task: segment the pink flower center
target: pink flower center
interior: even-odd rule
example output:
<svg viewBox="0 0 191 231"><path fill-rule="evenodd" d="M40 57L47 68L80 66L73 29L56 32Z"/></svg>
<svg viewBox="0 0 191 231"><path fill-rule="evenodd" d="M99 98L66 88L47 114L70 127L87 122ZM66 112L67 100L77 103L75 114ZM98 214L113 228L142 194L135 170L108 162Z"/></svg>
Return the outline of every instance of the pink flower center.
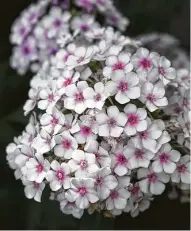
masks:
<svg viewBox="0 0 191 231"><path fill-rule="evenodd" d="M122 92L126 92L128 89L128 83L123 81L120 81L119 85L117 86L118 90Z"/></svg>
<svg viewBox="0 0 191 231"><path fill-rule="evenodd" d="M23 49L23 54L27 56L28 55L31 53L31 50L29 46L24 46Z"/></svg>
<svg viewBox="0 0 191 231"><path fill-rule="evenodd" d="M86 195L88 192L86 187L82 186L83 187L78 188L77 192L81 195L79 196L83 196L82 197Z"/></svg>
<svg viewBox="0 0 191 231"><path fill-rule="evenodd" d="M50 122L52 126L56 126L58 124L59 120L55 117L54 116Z"/></svg>
<svg viewBox="0 0 191 231"><path fill-rule="evenodd" d="M76 92L75 99L76 103L83 102L84 98L83 93L81 92L77 93Z"/></svg>
<svg viewBox="0 0 191 231"><path fill-rule="evenodd" d="M23 27L22 28L21 27L19 31L20 35L24 35L26 31L26 29L27 28Z"/></svg>
<svg viewBox="0 0 191 231"><path fill-rule="evenodd" d="M146 98L148 99L146 100L148 100L152 103L156 100L155 95L154 95L150 93L151 94L148 94Z"/></svg>
<svg viewBox="0 0 191 231"><path fill-rule="evenodd" d="M96 101L100 101L101 100L101 96L98 92L98 94L94 96L94 100Z"/></svg>
<svg viewBox="0 0 191 231"><path fill-rule="evenodd" d="M137 148L134 154L137 160L138 159L143 159L144 153L142 150L138 149Z"/></svg>
<svg viewBox="0 0 191 231"><path fill-rule="evenodd" d="M34 182L34 187L37 191L39 189L40 185L39 183Z"/></svg>
<svg viewBox="0 0 191 231"><path fill-rule="evenodd" d="M68 58L71 54L69 51L64 57L63 59L65 63L68 59Z"/></svg>
<svg viewBox="0 0 191 231"><path fill-rule="evenodd" d="M67 139L63 139L62 142L62 146L63 148L68 150L71 149L72 145L72 142L71 141Z"/></svg>
<svg viewBox="0 0 191 231"><path fill-rule="evenodd" d="M83 32L87 32L89 29L88 25L84 24L82 26L81 24L81 29Z"/></svg>
<svg viewBox="0 0 191 231"><path fill-rule="evenodd" d="M150 68L151 66L151 61L149 59L145 58L140 61L140 66L144 69L146 70Z"/></svg>
<svg viewBox="0 0 191 231"><path fill-rule="evenodd" d="M118 164L122 166L127 165L125 164L129 161L128 160L124 155L123 153L120 153L116 155L116 160Z"/></svg>
<svg viewBox="0 0 191 231"><path fill-rule="evenodd" d="M66 87L72 83L72 78L68 78L64 81L63 86L64 87Z"/></svg>
<svg viewBox="0 0 191 231"><path fill-rule="evenodd" d="M54 95L53 94L49 94L48 99L49 102L53 102L54 100Z"/></svg>
<svg viewBox="0 0 191 231"><path fill-rule="evenodd" d="M80 129L81 134L84 136L88 136L92 134L92 130L91 127L86 126L82 126Z"/></svg>
<svg viewBox="0 0 191 231"><path fill-rule="evenodd" d="M110 196L112 200L117 199L118 199L119 195L119 193L118 192L114 190L114 191L111 192Z"/></svg>
<svg viewBox="0 0 191 231"><path fill-rule="evenodd" d="M159 74L164 75L165 75L165 71L163 67L159 67L158 70Z"/></svg>
<svg viewBox="0 0 191 231"><path fill-rule="evenodd" d="M167 163L169 159L169 157L167 153L162 153L159 155L159 159L161 163Z"/></svg>
<svg viewBox="0 0 191 231"><path fill-rule="evenodd" d="M59 169L56 173L57 180L59 181L63 181L65 176L65 175L62 169Z"/></svg>
<svg viewBox="0 0 191 231"><path fill-rule="evenodd" d="M184 98L183 100L183 104L186 108L187 107L189 106L189 102L188 99Z"/></svg>
<svg viewBox="0 0 191 231"><path fill-rule="evenodd" d="M80 167L83 169L87 168L88 164L86 160L81 160L80 163Z"/></svg>
<svg viewBox="0 0 191 231"><path fill-rule="evenodd" d="M103 177L98 177L96 180L95 185L98 186L102 186L104 182L104 181Z"/></svg>
<svg viewBox="0 0 191 231"><path fill-rule="evenodd" d="M53 24L54 24L55 27L58 28L62 25L62 21L60 19L56 19Z"/></svg>
<svg viewBox="0 0 191 231"><path fill-rule="evenodd" d="M146 140L148 137L148 132L146 131L142 131L144 132L140 132L139 135L140 139L142 140Z"/></svg>
<svg viewBox="0 0 191 231"><path fill-rule="evenodd" d="M132 195L136 195L138 193L139 189L139 188L140 187L136 186L131 189L131 193Z"/></svg>
<svg viewBox="0 0 191 231"><path fill-rule="evenodd" d="M110 118L108 121L109 128L110 127L115 127L117 123L115 119L114 118Z"/></svg>
<svg viewBox="0 0 191 231"><path fill-rule="evenodd" d="M149 175L147 176L150 183L155 183L156 182L158 177L157 176L155 173L149 173L151 174L147 174Z"/></svg>
<svg viewBox="0 0 191 231"><path fill-rule="evenodd" d="M182 164L182 165L177 166L177 170L180 174L185 173L187 169L186 165Z"/></svg>
<svg viewBox="0 0 191 231"><path fill-rule="evenodd" d="M44 166L41 164L40 164L36 166L36 172L39 173L40 173L44 170Z"/></svg>
<svg viewBox="0 0 191 231"><path fill-rule="evenodd" d="M136 115L138 114L129 114L128 116L127 125L128 125L132 127L136 126L138 124L139 120L138 116Z"/></svg>
<svg viewBox="0 0 191 231"><path fill-rule="evenodd" d="M84 57L80 57L77 61L79 63L81 63L84 59Z"/></svg>
<svg viewBox="0 0 191 231"><path fill-rule="evenodd" d="M115 63L112 68L113 71L118 70L124 70L125 66L125 64L124 63L119 61L120 62Z"/></svg>
<svg viewBox="0 0 191 231"><path fill-rule="evenodd" d="M94 154L97 160L101 159L100 158L100 153L96 152Z"/></svg>

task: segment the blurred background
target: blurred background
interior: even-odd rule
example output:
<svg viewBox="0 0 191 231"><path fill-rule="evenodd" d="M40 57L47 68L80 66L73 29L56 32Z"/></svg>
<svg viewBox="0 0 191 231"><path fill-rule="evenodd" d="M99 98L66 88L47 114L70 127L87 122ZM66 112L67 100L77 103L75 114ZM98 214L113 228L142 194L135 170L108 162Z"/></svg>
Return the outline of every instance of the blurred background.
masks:
<svg viewBox="0 0 191 231"><path fill-rule="evenodd" d="M64 216L59 209L59 205L55 202L48 201L46 193L41 204L29 200L25 198L23 188L20 182L15 180L13 173L6 163L5 149L6 145L12 141L14 136L18 136L22 131L27 123L27 119L23 115L22 106L27 98L31 73L21 76L17 75L15 71L9 68L9 57L11 53L11 47L9 43L9 34L11 25L14 20L24 8L28 6L32 1L28 0L20 0L12 1L6 0L0 8L0 105L0 174L1 178L0 185L0 229L127 229L159 229L189 230L190 211L189 204L182 204L178 201L170 201L166 195L156 197L149 210L141 214L136 218L132 218L126 214L120 216L115 219L103 218L96 214L92 216L85 215L82 220L76 220L68 216ZM143 33L156 31L169 33L180 39L182 45L189 53L190 47L190 0L115 0L116 4L121 12L130 19L131 24L125 33L130 36L135 36Z"/></svg>

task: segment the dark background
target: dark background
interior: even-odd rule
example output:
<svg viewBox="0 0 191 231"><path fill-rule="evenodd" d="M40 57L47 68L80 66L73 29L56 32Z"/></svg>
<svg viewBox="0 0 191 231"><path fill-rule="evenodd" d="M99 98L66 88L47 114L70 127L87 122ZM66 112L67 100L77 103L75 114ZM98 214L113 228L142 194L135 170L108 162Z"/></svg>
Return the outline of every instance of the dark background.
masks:
<svg viewBox="0 0 191 231"><path fill-rule="evenodd" d="M10 69L8 62L11 50L9 42L9 34L11 23L28 4L33 1L25 0L13 0L15 1L6 0L1 3L0 12L0 229L127 229L170 229L189 230L189 204L182 204L178 201L169 201L166 194L161 196L156 197L149 210L143 213L138 218L132 218L126 214L121 215L114 220L103 218L96 214L92 216L85 215L82 220L77 220L68 216L64 216L59 209L59 205L55 202L48 201L47 192L43 198L43 203L39 203L26 199L23 191L23 187L20 182L15 180L12 172L6 163L5 157L5 146L12 141L13 137L19 135L27 122L27 118L23 117L22 107L27 97L29 82L32 75L18 76L15 71ZM167 32L172 34L181 40L182 45L188 52L190 49L190 36L189 14L190 4L189 0L116 0L116 4L123 14L130 18L131 24L127 30L126 35L135 36L142 33L156 31Z"/></svg>

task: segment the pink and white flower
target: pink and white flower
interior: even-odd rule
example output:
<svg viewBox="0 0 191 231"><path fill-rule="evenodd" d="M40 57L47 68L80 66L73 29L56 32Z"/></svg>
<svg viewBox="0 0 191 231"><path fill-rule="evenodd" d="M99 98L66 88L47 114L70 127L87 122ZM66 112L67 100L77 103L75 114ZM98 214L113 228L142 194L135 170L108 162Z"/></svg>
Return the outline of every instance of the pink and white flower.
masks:
<svg viewBox="0 0 191 231"><path fill-rule="evenodd" d="M74 17L74 18L71 23L71 28L74 30L79 30L85 33L86 32L93 28L95 28L99 27L99 24L95 22L95 18L92 16L87 14L83 14L85 15L79 16Z"/></svg>
<svg viewBox="0 0 191 231"><path fill-rule="evenodd" d="M81 178L83 177L87 177L88 174L96 171L99 169L97 165L96 164L96 159L94 154L84 152L81 150L75 150L72 154L72 158L68 163L69 166L71 170L71 172L73 172L75 173L75 177Z"/></svg>
<svg viewBox="0 0 191 231"><path fill-rule="evenodd" d="M95 155L96 159L96 163L98 166L105 167L110 167L111 165L111 159L107 150L106 150L101 146L99 146L99 143L97 141L93 140L89 140L84 147L84 150L89 153L93 153Z"/></svg>
<svg viewBox="0 0 191 231"><path fill-rule="evenodd" d="M179 163L178 161L177 166L175 171L171 176L171 178L172 182L179 183L181 182L186 184L190 184L190 168L191 166L190 157L189 155L185 155L181 157Z"/></svg>
<svg viewBox="0 0 191 231"><path fill-rule="evenodd" d="M64 124L65 122L65 118L64 114L57 109L55 108L53 108L52 113L46 113L41 116L40 121L41 124L43 129L49 133L49 134L54 133L52 134L57 134L60 130Z"/></svg>
<svg viewBox="0 0 191 231"><path fill-rule="evenodd" d="M124 129L124 127L127 121L127 119L124 113L118 111L120 110L115 106L111 106L107 108L107 115L103 112L96 114L96 120L99 126L99 136L103 136L107 137L110 136L115 137L119 137L122 133Z"/></svg>
<svg viewBox="0 0 191 231"><path fill-rule="evenodd" d="M152 55L155 53L150 53L148 49L144 48L142 48L142 47L138 49L134 55L132 55L131 60L131 61L133 65L135 69L136 67L136 71L141 72L143 71L147 73L148 72L150 71L153 65L152 62Z"/></svg>
<svg viewBox="0 0 191 231"><path fill-rule="evenodd" d="M35 152L33 148L29 147L26 145L22 145L21 149L20 150L20 154L19 151L15 159L15 164L21 168L24 166L25 166L26 163L29 159L34 157Z"/></svg>
<svg viewBox="0 0 191 231"><path fill-rule="evenodd" d="M22 172L25 177L26 175L27 180L32 181L36 181L34 182L41 183L43 181L47 174L50 168L50 164L48 160L44 158L41 154L36 154L34 158L30 158L26 163L26 165L22 168Z"/></svg>
<svg viewBox="0 0 191 231"><path fill-rule="evenodd" d="M67 163L58 163L55 159L53 162L52 160L51 166L50 164L52 170L49 170L46 175L46 178L49 183L50 181L50 187L53 191L57 191L61 188L67 189L70 188L70 176L69 178L70 171L69 167Z"/></svg>
<svg viewBox="0 0 191 231"><path fill-rule="evenodd" d="M147 108L152 112L156 110L161 107L167 106L168 105L168 101L166 97L164 97L165 93L164 85L160 81L153 85L152 83L148 82L144 83L141 88L141 95L140 99L142 102L146 104Z"/></svg>
<svg viewBox="0 0 191 231"><path fill-rule="evenodd" d="M126 125L124 129L124 132L129 136L135 135L137 132L141 132L147 129L147 120L146 122L147 113L145 109L143 108L137 108L136 105L132 104L127 104L124 109L124 111L127 116L127 121Z"/></svg>
<svg viewBox="0 0 191 231"><path fill-rule="evenodd" d="M107 91L112 95L115 95L115 100L121 104L125 104L129 102L131 98L132 99L136 99L140 97L140 87L138 86L139 80L139 79L135 73L133 72L128 73L126 74L120 73L118 72L113 80L114 81L111 81L107 82L106 87Z"/></svg>
<svg viewBox="0 0 191 231"><path fill-rule="evenodd" d="M171 67L171 62L163 56L156 55L152 60L153 64L153 68L152 69L149 73L148 79L149 78L152 82L152 78L153 79L157 80L158 79L162 80L163 84L166 85L171 81L176 78L176 73L175 69Z"/></svg>
<svg viewBox="0 0 191 231"><path fill-rule="evenodd" d="M101 82L99 82L94 85L94 89L89 87L85 89L83 93L84 97L86 100L86 104L88 108L96 108L100 110L102 110L104 104L106 99L107 99L109 95L106 91L104 84Z"/></svg>
<svg viewBox="0 0 191 231"><path fill-rule="evenodd" d="M104 167L106 168L102 168L96 172L91 174L91 176L94 180L95 189L96 189L98 196L101 200L103 200L107 198L110 194L110 191L117 187L118 183L117 179L111 173L111 169L108 167Z"/></svg>
<svg viewBox="0 0 191 231"><path fill-rule="evenodd" d="M143 146L139 144L136 139L131 139L128 143L127 147L126 145L126 150L129 150L125 152L125 157L127 158L131 169L136 169L140 167L147 168L148 168L149 165L151 160L155 155L155 154L148 150L142 147Z"/></svg>
<svg viewBox="0 0 191 231"><path fill-rule="evenodd" d="M67 85L66 92L66 96L67 96L64 101L64 104L65 108L72 110L79 114L83 113L87 107L85 101L86 101L84 97L83 92L87 87L88 89L88 85L86 81L81 81L76 84L78 85L72 84L68 86Z"/></svg>
<svg viewBox="0 0 191 231"><path fill-rule="evenodd" d="M29 199L35 198L34 199L35 201L40 202L41 202L41 199L42 193L45 187L45 183L43 182L41 183L33 182L26 180L24 181L23 182L23 183L25 186L24 190L25 194L25 196Z"/></svg>
<svg viewBox="0 0 191 231"><path fill-rule="evenodd" d="M155 173L151 167L149 169L143 168L138 169L137 174L137 176L139 180L139 185L142 192L147 193L151 193L155 195L159 195L163 193L165 189L165 183L168 183L171 177L163 172L159 173Z"/></svg>
<svg viewBox="0 0 191 231"><path fill-rule="evenodd" d="M71 181L72 184L71 189L69 189L66 193L66 199L71 202L73 202L75 201L76 206L81 209L85 209L88 208L90 203L94 203L98 201L99 199L96 192L94 188L94 184L93 180L88 178L84 179L73 178Z"/></svg>
<svg viewBox="0 0 191 231"><path fill-rule="evenodd" d="M180 153L177 151L172 149L170 145L168 143L163 145L156 155L154 159L154 161L152 164L153 171L158 173L163 171L169 174L171 174L175 171L176 167L176 162L178 162L180 158Z"/></svg>
<svg viewBox="0 0 191 231"><path fill-rule="evenodd" d="M70 135L71 134L67 131L65 131L55 137L55 140L56 144L54 148L54 154L59 157L64 157L66 159L71 159L73 151L77 149L78 148L78 144L74 137Z"/></svg>
<svg viewBox="0 0 191 231"><path fill-rule="evenodd" d="M110 192L110 194L107 200L106 201L106 206L107 210L113 210L114 208L119 209L124 209L126 207L127 201L127 200L130 196L130 195L129 191L123 188L118 187L116 188Z"/></svg>
<svg viewBox="0 0 191 231"><path fill-rule="evenodd" d="M111 166L116 174L119 176L123 176L129 173L130 169L131 169L131 165L130 165L128 157L125 156L128 156L128 148L127 146L123 147L123 145L117 145L117 146L113 151L112 149L111 160Z"/></svg>
<svg viewBox="0 0 191 231"><path fill-rule="evenodd" d="M55 139L43 129L42 128L38 135L34 138L32 145L33 148L36 149L38 153L43 154L49 152L53 147L54 149L55 143Z"/></svg>
<svg viewBox="0 0 191 231"><path fill-rule="evenodd" d="M132 71L133 67L132 63L130 61L130 57L128 53L123 52L116 56L114 56L114 55L107 58L106 61L106 67L104 67L103 71L103 75L109 79L114 77L115 79L122 73L128 73Z"/></svg>

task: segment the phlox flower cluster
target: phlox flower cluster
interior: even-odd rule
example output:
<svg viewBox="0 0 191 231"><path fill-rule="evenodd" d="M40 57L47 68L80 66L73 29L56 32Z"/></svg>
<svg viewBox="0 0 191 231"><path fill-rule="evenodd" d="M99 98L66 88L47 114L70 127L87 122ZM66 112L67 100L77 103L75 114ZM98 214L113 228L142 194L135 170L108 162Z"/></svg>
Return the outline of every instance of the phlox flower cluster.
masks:
<svg viewBox="0 0 191 231"><path fill-rule="evenodd" d="M68 39L68 34L71 32L76 32L91 33L92 29L97 28L104 24L111 25L118 29L124 31L129 22L128 19L124 18L118 11L113 4L112 0L43 0L39 0L35 3L32 3L29 7L25 9L12 25L10 37L10 42L14 46L10 63L12 68L17 70L18 74L24 74L29 70L35 73L39 70L43 62L50 58L58 51L59 47L57 42L61 38Z"/></svg>
<svg viewBox="0 0 191 231"><path fill-rule="evenodd" d="M186 52L186 51L179 47L180 42L175 38L171 35L165 34L152 33L139 36L139 38L143 45L152 50L164 55L170 59L172 63L172 66L176 68L176 78L170 83L166 87L166 93L168 100L169 104L164 110L166 117L164 121L169 132L171 136L172 141L178 144L178 148L182 150L185 153L189 154L190 150L190 118L191 120L190 103L190 58ZM173 199L177 199L180 190L182 192L181 201L185 202L189 201L189 187L181 184L180 185L177 179L172 185L172 192L170 192L169 197Z"/></svg>
<svg viewBox="0 0 191 231"><path fill-rule="evenodd" d="M177 73L167 58L140 46L138 42L122 35L110 28L95 29L78 37L70 36L74 41L68 40L51 59L46 61L31 81L28 99L24 106L25 115L32 112L31 119L24 132L12 143L7 146L7 160L10 166L15 172L15 177L21 180L25 187L24 191L27 198L39 201L45 187L49 187L52 193L50 198L58 201L62 212L80 218L86 209L91 213L98 211L108 216L116 216L124 212L128 213L133 217L148 209L155 196L163 193L168 182L179 183L189 187L190 179L190 157L176 149L166 128L164 121L160 118L168 104L166 89L177 77Z"/></svg>

